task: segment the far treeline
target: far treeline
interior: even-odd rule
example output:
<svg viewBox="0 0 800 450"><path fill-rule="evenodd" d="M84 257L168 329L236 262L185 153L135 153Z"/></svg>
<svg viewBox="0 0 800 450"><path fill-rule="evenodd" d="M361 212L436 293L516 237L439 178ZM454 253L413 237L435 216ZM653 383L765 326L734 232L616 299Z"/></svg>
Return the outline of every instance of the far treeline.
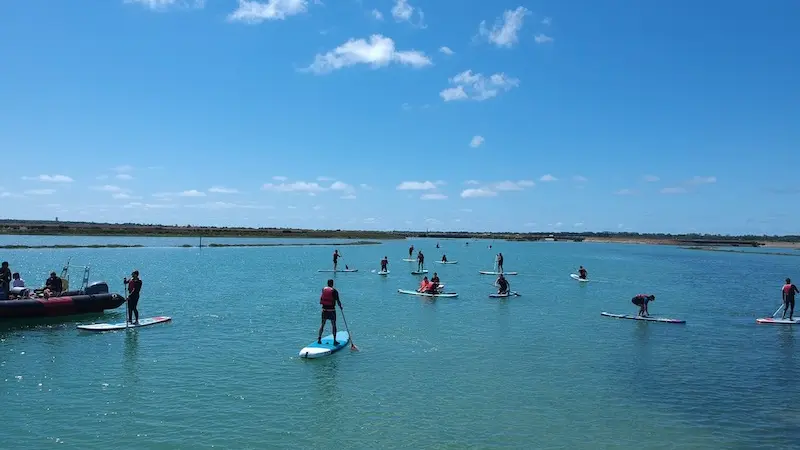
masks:
<svg viewBox="0 0 800 450"><path fill-rule="evenodd" d="M762 242L800 242L800 235L777 236L767 235L729 235L692 233L682 234L615 232L608 231L575 233L557 232L546 233L486 232L481 233L460 231L448 232L414 231L337 230L319 230L265 227L257 228L235 227L218 227L125 223L118 224L106 223L50 221L26 221L5 219L0 221L0 234L13 235L125 236L172 237L220 237L243 238L301 238L380 239L430 238L453 239L503 239L525 241L534 241L546 239L580 241L587 239L676 241L676 243L696 242L741 244L758 246Z"/></svg>

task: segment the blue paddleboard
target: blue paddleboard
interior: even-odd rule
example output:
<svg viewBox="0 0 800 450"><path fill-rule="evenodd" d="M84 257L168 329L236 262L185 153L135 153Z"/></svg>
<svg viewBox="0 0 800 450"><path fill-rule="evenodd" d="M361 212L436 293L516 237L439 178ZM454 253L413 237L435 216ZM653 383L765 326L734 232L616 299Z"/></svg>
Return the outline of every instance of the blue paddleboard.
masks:
<svg viewBox="0 0 800 450"><path fill-rule="evenodd" d="M333 343L333 334L323 337L320 344L316 340L299 351L299 356L303 358L318 358L327 356L340 350L349 344L350 338L347 331L338 331L336 335L336 339L340 345L334 346Z"/></svg>

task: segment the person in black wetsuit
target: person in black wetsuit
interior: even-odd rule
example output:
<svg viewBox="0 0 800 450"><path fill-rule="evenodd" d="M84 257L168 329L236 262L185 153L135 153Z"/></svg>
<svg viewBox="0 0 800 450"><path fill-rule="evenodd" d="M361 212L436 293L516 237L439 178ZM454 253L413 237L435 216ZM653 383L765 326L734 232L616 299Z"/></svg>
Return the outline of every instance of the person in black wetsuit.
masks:
<svg viewBox="0 0 800 450"><path fill-rule="evenodd" d="M501 274L500 274L496 282L497 286L499 287L498 294L507 294L509 290L509 284L506 278Z"/></svg>
<svg viewBox="0 0 800 450"><path fill-rule="evenodd" d="M448 262L447 261L447 258L445 254L442 255L442 260L440 260L444 263Z"/></svg>
<svg viewBox="0 0 800 450"><path fill-rule="evenodd" d="M637 316L644 317L649 317L649 312L647 307L648 303L655 300L655 295L651 294L639 294L632 298L632 303L640 308Z"/></svg>
<svg viewBox="0 0 800 450"><path fill-rule="evenodd" d="M785 279L786 284L782 287L783 310L783 314L782 318L785 319L787 311L789 312L789 320L793 320L793 312L795 304L795 294L799 292L797 287L791 283L791 279L789 278Z"/></svg>
<svg viewBox="0 0 800 450"><path fill-rule="evenodd" d="M333 259L334 271L336 271L337 270L338 260L341 255L339 254L338 249L336 249L333 254Z"/></svg>
<svg viewBox="0 0 800 450"><path fill-rule="evenodd" d="M503 273L503 257L502 253L498 253L497 258L498 273Z"/></svg>
<svg viewBox="0 0 800 450"><path fill-rule="evenodd" d="M579 278L582 279L587 279L587 273L586 269L582 266L580 266L579 271Z"/></svg>
<svg viewBox="0 0 800 450"><path fill-rule="evenodd" d="M340 301L338 291L333 287L334 282L331 278L327 282L327 286L323 288L320 299L320 303L322 306L321 323L318 334L318 344L321 344L322 335L326 321L330 319L332 326L332 331L334 340L333 345L335 346L340 344L336 339L337 332L336 319L336 312L335 307L337 303L341 310L342 306Z"/></svg>
<svg viewBox="0 0 800 450"><path fill-rule="evenodd" d="M139 272L135 269L131 274L131 279L124 278L124 283L127 287L128 295L127 299L128 307L128 323L135 324L139 323L138 303L142 286L142 281L139 277ZM132 320L135 314L135 321Z"/></svg>
<svg viewBox="0 0 800 450"><path fill-rule="evenodd" d="M8 262L4 261L0 267L0 299L6 300L11 299L9 295L10 291L12 278L12 274Z"/></svg>
<svg viewBox="0 0 800 450"><path fill-rule="evenodd" d="M382 261L381 259L381 272L387 272L388 270L388 258L386 255Z"/></svg>
<svg viewBox="0 0 800 450"><path fill-rule="evenodd" d="M412 244L409 249L409 258L412 258L413 256L414 247Z"/></svg>
<svg viewBox="0 0 800 450"><path fill-rule="evenodd" d="M63 282L61 278L57 276L56 272L51 272L50 276L45 282L45 288L43 293L45 298L48 298L52 296L58 296L63 290Z"/></svg>
<svg viewBox="0 0 800 450"><path fill-rule="evenodd" d="M419 250L417 258L418 262L418 271L420 271L421 272L424 268L424 256L422 252L420 251Z"/></svg>

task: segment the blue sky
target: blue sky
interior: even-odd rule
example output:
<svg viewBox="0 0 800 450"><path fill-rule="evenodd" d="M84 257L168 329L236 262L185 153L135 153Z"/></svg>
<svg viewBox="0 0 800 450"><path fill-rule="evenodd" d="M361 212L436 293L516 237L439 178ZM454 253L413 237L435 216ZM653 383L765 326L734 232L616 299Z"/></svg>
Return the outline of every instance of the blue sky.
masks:
<svg viewBox="0 0 800 450"><path fill-rule="evenodd" d="M0 3L0 146L6 156L5 176L0 179L0 204L7 217L21 218L323 228L542 231L626 231L800 234L791 210L800 193L792 168L800 139L800 2L785 0L764 2L679 0L667 2L589 1L279 0L261 1L195 0L8 0Z"/></svg>

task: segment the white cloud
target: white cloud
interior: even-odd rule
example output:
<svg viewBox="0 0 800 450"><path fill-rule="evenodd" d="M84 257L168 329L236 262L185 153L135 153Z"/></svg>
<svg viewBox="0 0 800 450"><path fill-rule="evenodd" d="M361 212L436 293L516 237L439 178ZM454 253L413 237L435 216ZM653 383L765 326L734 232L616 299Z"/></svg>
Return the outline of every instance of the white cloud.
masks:
<svg viewBox="0 0 800 450"><path fill-rule="evenodd" d="M521 181L517 181L517 184L522 187L531 187L535 186L535 182L534 182L531 180L519 180Z"/></svg>
<svg viewBox="0 0 800 450"><path fill-rule="evenodd" d="M125 173L119 173L121 174L117 174L115 178L121 180L132 180L133 178L134 177L129 174Z"/></svg>
<svg viewBox="0 0 800 450"><path fill-rule="evenodd" d="M414 68L420 68L432 65L432 61L422 52L413 50L405 51L396 50L394 41L380 34L371 35L368 42L363 39L351 39L333 50L323 54L317 54L313 63L302 71L308 71L318 74L326 74L339 69L359 64L368 64L374 69L388 66L392 63L408 65Z"/></svg>
<svg viewBox="0 0 800 450"><path fill-rule="evenodd" d="M173 208L178 205L167 203L157 204L153 204L137 202L132 202L123 206L123 208L151 209L162 209Z"/></svg>
<svg viewBox="0 0 800 450"><path fill-rule="evenodd" d="M198 204L190 204L184 205L189 208L207 209L211 210L232 209L271 209L272 207L260 205L252 204L248 204L229 202L215 201L217 202L209 202Z"/></svg>
<svg viewBox="0 0 800 450"><path fill-rule="evenodd" d="M583 183L581 182L586 182L589 180L585 177L580 175L576 175L572 177L575 182Z"/></svg>
<svg viewBox="0 0 800 450"><path fill-rule="evenodd" d="M112 171L119 173L123 173L130 172L134 170L134 167L129 165L121 165L113 168L112 167Z"/></svg>
<svg viewBox="0 0 800 450"><path fill-rule="evenodd" d="M558 179L550 174L545 174L547 175L543 175L540 179L540 181L545 182L550 182L557 181Z"/></svg>
<svg viewBox="0 0 800 450"><path fill-rule="evenodd" d="M443 46L439 48L439 50L440 52L447 55L453 55L454 53L450 48L446 46Z"/></svg>
<svg viewBox="0 0 800 450"><path fill-rule="evenodd" d="M279 184L267 183L262 186L261 190L280 192L308 192L312 193L321 192L326 189L315 182L311 183L300 181L291 183L281 183Z"/></svg>
<svg viewBox="0 0 800 450"><path fill-rule="evenodd" d="M365 224L366 223L373 223L377 222L377 219L375 218L369 217L371 218L366 218L363 220Z"/></svg>
<svg viewBox="0 0 800 450"><path fill-rule="evenodd" d="M513 88L519 86L519 80L515 78L509 78L503 73L495 73L487 78L481 73L474 74L471 70L467 70L449 79L449 83L455 86L442 90L439 94L445 102L450 101L473 99L471 100L481 101L496 97L501 90L508 91Z"/></svg>
<svg viewBox="0 0 800 450"><path fill-rule="evenodd" d="M324 208L320 205L314 205L312 209L316 211L323 209Z"/></svg>
<svg viewBox="0 0 800 450"><path fill-rule="evenodd" d="M656 182L660 181L660 178L658 176L652 175L645 175L643 178L644 181L649 182Z"/></svg>
<svg viewBox="0 0 800 450"><path fill-rule="evenodd" d="M377 20L383 20L383 15L379 10L375 9L374 8L371 12L372 16Z"/></svg>
<svg viewBox="0 0 800 450"><path fill-rule="evenodd" d="M60 183L69 183L75 181L71 177L63 175L48 175L44 174L33 177L23 176L22 179L25 180L31 180L47 182Z"/></svg>
<svg viewBox="0 0 800 450"><path fill-rule="evenodd" d="M24 191L24 194L29 195L50 195L56 192L55 189L31 189L33 190L28 190Z"/></svg>
<svg viewBox="0 0 800 450"><path fill-rule="evenodd" d="M538 44L544 44L553 42L554 40L553 38L542 33L540 33L534 37L535 42Z"/></svg>
<svg viewBox="0 0 800 450"><path fill-rule="evenodd" d="M475 148L479 147L481 145L485 142L485 140L481 135L477 135L472 138L470 143L470 147Z"/></svg>
<svg viewBox="0 0 800 450"><path fill-rule="evenodd" d="M579 228L584 226L584 223L582 222L577 222L579 223L575 223L574 226L575 228Z"/></svg>
<svg viewBox="0 0 800 450"><path fill-rule="evenodd" d="M562 226L563 224L562 222L558 222L553 225L556 228L558 228Z"/></svg>
<svg viewBox="0 0 800 450"><path fill-rule="evenodd" d="M215 186L208 189L208 192L215 193L232 194L239 193L238 189L232 188L228 188L220 186Z"/></svg>
<svg viewBox="0 0 800 450"><path fill-rule="evenodd" d="M373 188L367 184L362 183L361 185L360 183L360 187L365 190L370 190Z"/></svg>
<svg viewBox="0 0 800 450"><path fill-rule="evenodd" d="M499 47L512 47L518 40L518 32L523 27L524 17L531 13L525 8L521 6L513 10L506 10L503 14L503 18L497 18L495 23L491 30L486 27L486 21L482 21L479 26L479 35L486 37L488 41Z"/></svg>
<svg viewBox="0 0 800 450"><path fill-rule="evenodd" d="M316 179L317 181L322 182L335 181L335 179L331 177L325 176L318 176Z"/></svg>
<svg viewBox="0 0 800 450"><path fill-rule="evenodd" d="M551 25L552 21L553 20L549 17L545 17L541 20L541 24L547 26Z"/></svg>
<svg viewBox="0 0 800 450"><path fill-rule="evenodd" d="M338 191L352 192L354 189L354 187L346 183L339 181L335 181L330 187L331 190Z"/></svg>
<svg viewBox="0 0 800 450"><path fill-rule="evenodd" d="M22 195L20 194L9 192L0 192L0 198L13 198L22 197Z"/></svg>
<svg viewBox="0 0 800 450"><path fill-rule="evenodd" d="M701 176L694 176L691 181L692 184L709 184L716 183L717 180L716 177L712 176L705 177Z"/></svg>
<svg viewBox="0 0 800 450"><path fill-rule="evenodd" d="M129 199L127 200L136 199L141 199L141 197L139 196L133 196L127 193L123 192L117 192L119 193L114 193L111 198L118 199Z"/></svg>
<svg viewBox="0 0 800 450"><path fill-rule="evenodd" d="M178 7L202 9L205 4L205 0L128 0L124 0L124 3L131 3L140 4L149 9L156 11L163 11L171 7Z"/></svg>
<svg viewBox="0 0 800 450"><path fill-rule="evenodd" d="M444 200L448 198L446 195L437 193L429 193L421 195L420 199L425 200Z"/></svg>
<svg viewBox="0 0 800 450"><path fill-rule="evenodd" d="M480 183L479 181L475 180L468 180L464 182L464 184L469 185L479 185Z"/></svg>
<svg viewBox="0 0 800 450"><path fill-rule="evenodd" d="M427 190L436 189L436 184L432 182L428 181L421 182L417 181L405 181L401 183L395 188L398 190Z"/></svg>
<svg viewBox="0 0 800 450"><path fill-rule="evenodd" d="M427 27L423 24L424 14L420 8L411 6L407 0L395 0L395 4L391 11L392 15L397 22L408 22L413 24L411 20L416 9L419 18L418 23L415 25L421 28Z"/></svg>
<svg viewBox="0 0 800 450"><path fill-rule="evenodd" d="M356 195L352 194L347 194L349 195L344 195L339 198L343 199L348 200L353 200L357 198Z"/></svg>
<svg viewBox="0 0 800 450"><path fill-rule="evenodd" d="M522 190L526 187L530 187L536 184L529 180L524 180L516 182L507 180L495 183L490 188L495 191L517 191Z"/></svg>
<svg viewBox="0 0 800 450"><path fill-rule="evenodd" d="M275 181L284 181L288 180L288 178L284 176L274 176L271 178Z"/></svg>
<svg viewBox="0 0 800 450"><path fill-rule="evenodd" d="M497 192L488 189L482 188L478 188L474 189L467 189L461 192L461 198L471 198L490 197L498 196Z"/></svg>
<svg viewBox="0 0 800 450"><path fill-rule="evenodd" d="M181 197L203 197L207 195L203 192L193 189L191 190L186 190L179 193L177 195Z"/></svg>
<svg viewBox="0 0 800 450"><path fill-rule="evenodd" d="M241 22L249 24L258 24L270 20L284 20L288 17L301 14L307 12L308 4L308 0L269 0L266 2L243 0L239 0L238 7L235 11L228 15L227 20L231 22Z"/></svg>
<svg viewBox="0 0 800 450"><path fill-rule="evenodd" d="M630 189L620 189L615 192L616 195L631 195L635 193L636 192Z"/></svg>
<svg viewBox="0 0 800 450"><path fill-rule="evenodd" d="M124 192L127 191L127 190L115 185L104 185L102 186L96 186L91 188L91 189L100 191L116 193L120 192Z"/></svg>
<svg viewBox="0 0 800 450"><path fill-rule="evenodd" d="M680 187L667 187L660 190L661 194L682 194L687 193L687 189Z"/></svg>

